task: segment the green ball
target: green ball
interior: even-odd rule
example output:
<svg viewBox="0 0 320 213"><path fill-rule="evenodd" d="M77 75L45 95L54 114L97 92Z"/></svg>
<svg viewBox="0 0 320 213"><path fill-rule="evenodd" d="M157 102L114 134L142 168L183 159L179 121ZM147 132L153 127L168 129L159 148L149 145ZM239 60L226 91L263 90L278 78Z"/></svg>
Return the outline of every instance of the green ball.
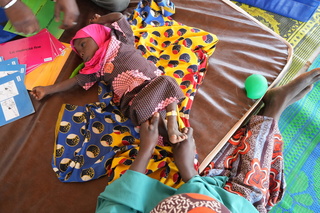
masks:
<svg viewBox="0 0 320 213"><path fill-rule="evenodd" d="M266 79L263 75L257 74L251 74L245 81L245 88L247 95L248 98L253 99L260 99L266 92L268 88L268 83Z"/></svg>

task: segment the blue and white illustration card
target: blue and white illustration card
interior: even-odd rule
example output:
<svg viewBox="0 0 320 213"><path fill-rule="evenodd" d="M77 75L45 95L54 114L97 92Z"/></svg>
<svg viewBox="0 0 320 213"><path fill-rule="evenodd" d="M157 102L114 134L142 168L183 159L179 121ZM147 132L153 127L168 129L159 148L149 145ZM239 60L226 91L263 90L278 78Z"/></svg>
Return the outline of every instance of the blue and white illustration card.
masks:
<svg viewBox="0 0 320 213"><path fill-rule="evenodd" d="M24 81L26 73L26 65L22 64L11 65L1 64L3 62L0 62L0 78L4 77L5 76L9 75L16 72L20 73L21 76L23 80Z"/></svg>
<svg viewBox="0 0 320 213"><path fill-rule="evenodd" d="M0 126L7 124L14 121L31 114L35 112L34 108L31 101L28 91L26 89L21 73L15 72L11 74L0 78Z"/></svg>
<svg viewBox="0 0 320 213"><path fill-rule="evenodd" d="M19 58L15 57L7 60L4 60L3 57L1 61L0 59L0 65L18 65L19 64L18 59Z"/></svg>

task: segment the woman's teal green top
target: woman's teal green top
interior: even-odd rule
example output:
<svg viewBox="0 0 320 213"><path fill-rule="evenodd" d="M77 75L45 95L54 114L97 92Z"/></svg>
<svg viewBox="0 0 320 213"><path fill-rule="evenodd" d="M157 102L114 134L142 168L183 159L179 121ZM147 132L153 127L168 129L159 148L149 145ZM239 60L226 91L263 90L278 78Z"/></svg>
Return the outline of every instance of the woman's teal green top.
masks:
<svg viewBox="0 0 320 213"><path fill-rule="evenodd" d="M187 193L197 193L207 195L218 200L226 206L232 213L241 212L258 212L254 206L247 200L239 195L228 192L223 187L228 178L222 176L212 177L207 177L195 176L186 183L182 185L179 189L172 188L144 174L130 170L128 170L122 177L116 180L105 188L104 192L102 192L98 198L96 212L102 213L111 212L119 213L132 212L149 212L161 201L166 198L176 194Z"/></svg>

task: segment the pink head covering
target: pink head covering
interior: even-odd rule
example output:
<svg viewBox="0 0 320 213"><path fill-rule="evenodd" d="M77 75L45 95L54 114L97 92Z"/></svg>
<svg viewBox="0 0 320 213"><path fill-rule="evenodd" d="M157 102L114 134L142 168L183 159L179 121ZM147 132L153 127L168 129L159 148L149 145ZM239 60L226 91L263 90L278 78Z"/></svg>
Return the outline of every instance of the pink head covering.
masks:
<svg viewBox="0 0 320 213"><path fill-rule="evenodd" d="M79 38L83 38L90 37L95 41L99 48L91 59L85 63L85 67L81 70L80 71L81 74L91 74L96 72L99 71L102 65L105 54L108 47L111 35L110 34L111 30L110 28L100 24L91 24L79 30L76 34L72 39L70 43L73 50L78 54L78 53L74 47L74 40Z"/></svg>

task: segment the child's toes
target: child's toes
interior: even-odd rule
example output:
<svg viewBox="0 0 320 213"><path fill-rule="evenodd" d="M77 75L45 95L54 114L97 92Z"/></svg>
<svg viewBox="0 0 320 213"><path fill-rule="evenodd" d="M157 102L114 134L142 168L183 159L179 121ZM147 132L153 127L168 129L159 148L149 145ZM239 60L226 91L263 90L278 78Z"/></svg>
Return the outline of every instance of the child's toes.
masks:
<svg viewBox="0 0 320 213"><path fill-rule="evenodd" d="M181 139L180 139L178 135L171 135L169 139L171 143L175 144L179 142L180 142Z"/></svg>

